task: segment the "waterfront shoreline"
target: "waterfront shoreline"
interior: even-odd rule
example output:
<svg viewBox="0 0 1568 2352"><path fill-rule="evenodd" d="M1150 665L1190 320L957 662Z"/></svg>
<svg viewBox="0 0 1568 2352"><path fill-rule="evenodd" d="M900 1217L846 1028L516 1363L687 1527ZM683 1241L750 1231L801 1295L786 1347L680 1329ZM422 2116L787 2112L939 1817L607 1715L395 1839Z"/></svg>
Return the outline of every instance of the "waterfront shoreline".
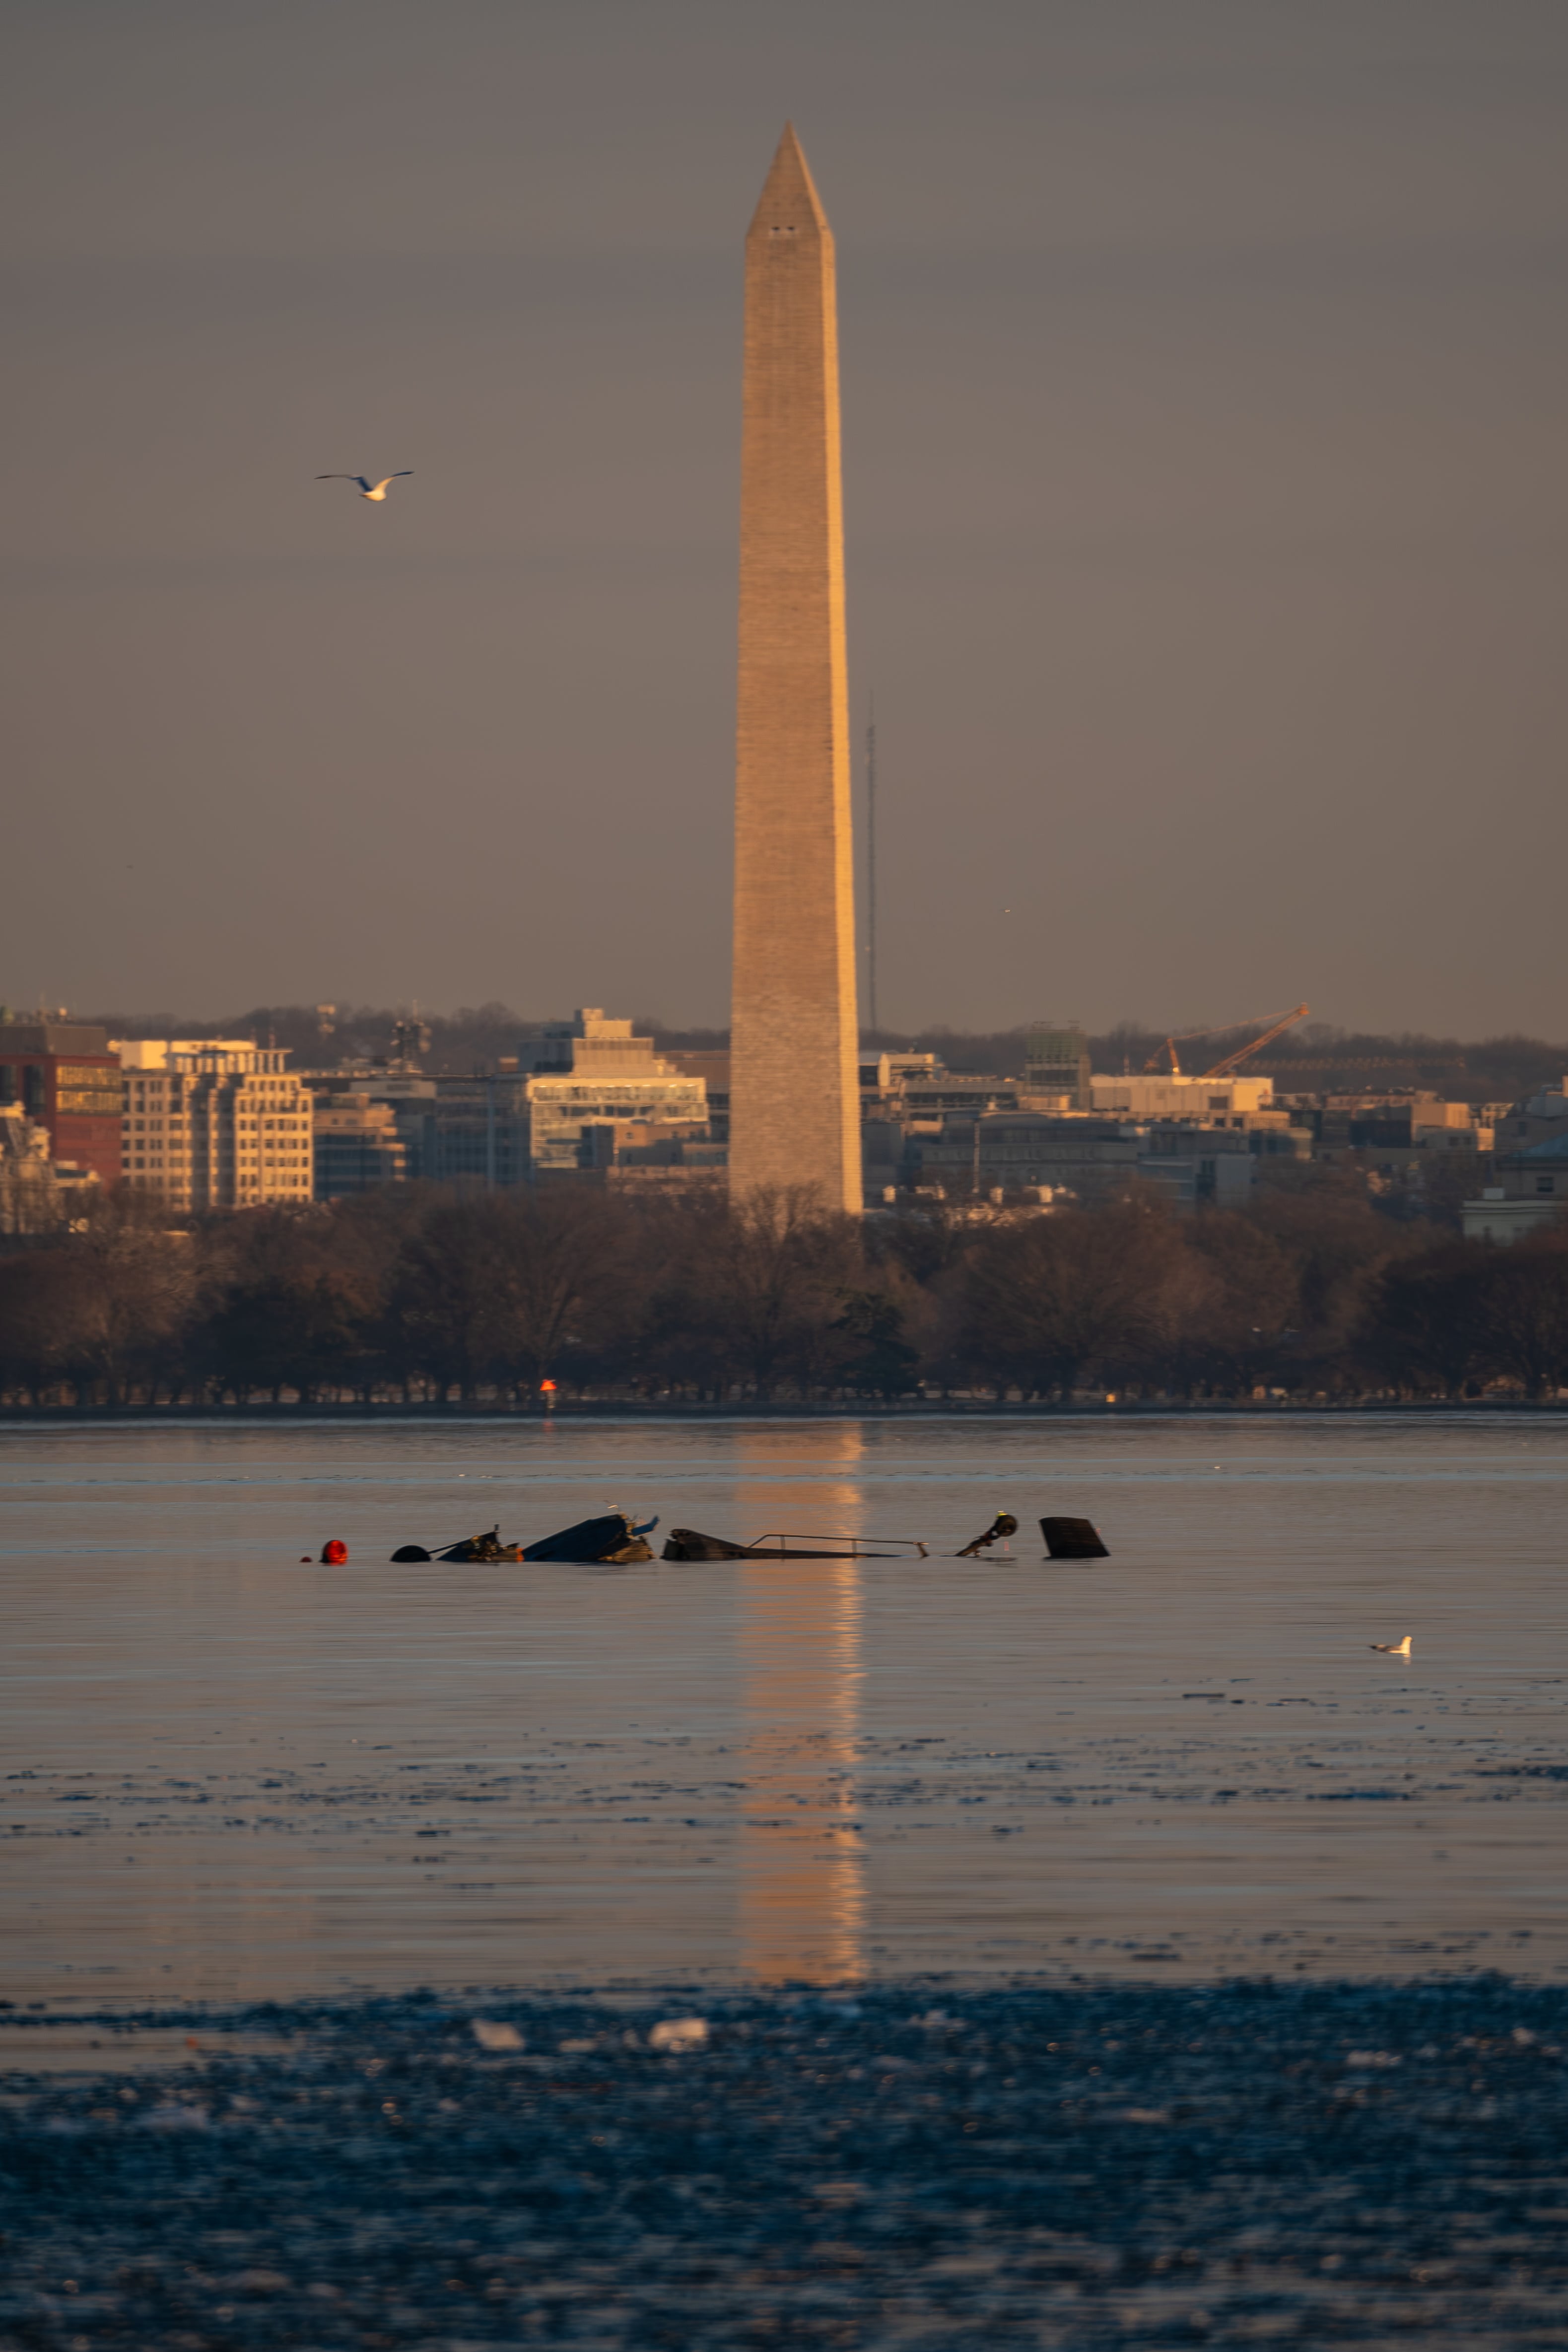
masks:
<svg viewBox="0 0 1568 2352"><path fill-rule="evenodd" d="M805 1402L789 1400L686 1404L669 1401L596 1400L559 1402L551 1411L485 1402L324 1404L249 1402L244 1405L0 1406L0 1429L103 1424L120 1425L342 1423L493 1422L537 1426L565 1423L793 1421L1034 1421L1061 1423L1224 1419L1265 1422L1363 1418L1489 1420L1514 1415L1533 1419L1568 1415L1567 1393L1553 1399L1403 1400L1372 1399L1303 1402L1211 1400L1189 1404L1173 1401L1130 1402L1124 1404L971 1402Z"/></svg>

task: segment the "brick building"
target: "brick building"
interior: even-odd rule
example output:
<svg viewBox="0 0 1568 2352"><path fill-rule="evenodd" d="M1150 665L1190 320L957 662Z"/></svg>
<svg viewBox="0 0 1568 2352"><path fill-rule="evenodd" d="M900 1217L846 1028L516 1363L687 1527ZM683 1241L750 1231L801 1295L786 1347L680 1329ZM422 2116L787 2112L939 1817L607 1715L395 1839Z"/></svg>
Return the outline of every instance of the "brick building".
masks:
<svg viewBox="0 0 1568 2352"><path fill-rule="evenodd" d="M46 1021L36 1024L7 1023L0 1026L0 1109L14 1107L48 1132L52 1160L92 1173L105 1185L116 1184L121 1177L121 1092L119 1057L101 1025Z"/></svg>

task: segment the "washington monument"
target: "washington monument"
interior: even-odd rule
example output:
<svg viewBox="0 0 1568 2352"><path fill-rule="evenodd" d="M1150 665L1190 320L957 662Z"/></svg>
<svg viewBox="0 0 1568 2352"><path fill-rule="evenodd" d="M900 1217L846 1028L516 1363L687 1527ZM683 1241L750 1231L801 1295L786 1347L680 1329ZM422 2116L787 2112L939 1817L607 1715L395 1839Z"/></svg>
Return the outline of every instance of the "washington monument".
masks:
<svg viewBox="0 0 1568 2352"><path fill-rule="evenodd" d="M732 1021L730 1189L738 1197L764 1187L813 1186L826 1207L859 1215L862 1206L849 724L846 667L834 242L794 130L786 126L746 241L735 912Z"/></svg>

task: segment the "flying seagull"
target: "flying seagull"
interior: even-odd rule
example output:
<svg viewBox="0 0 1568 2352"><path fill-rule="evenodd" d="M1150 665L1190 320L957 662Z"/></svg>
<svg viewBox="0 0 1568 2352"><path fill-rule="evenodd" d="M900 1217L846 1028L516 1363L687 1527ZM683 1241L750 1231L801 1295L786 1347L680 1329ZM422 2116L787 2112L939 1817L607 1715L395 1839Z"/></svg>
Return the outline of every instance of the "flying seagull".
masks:
<svg viewBox="0 0 1568 2352"><path fill-rule="evenodd" d="M395 479L408 478L414 469L403 469L399 473L390 476L373 484L362 475L343 473L322 474L318 479L347 479L357 484L362 497L374 502L385 502L391 482Z"/></svg>
<svg viewBox="0 0 1568 2352"><path fill-rule="evenodd" d="M1409 1658L1412 1653L1412 1636L1407 1633L1399 1643L1391 1644L1377 1643L1369 1645L1372 1650L1388 1655Z"/></svg>

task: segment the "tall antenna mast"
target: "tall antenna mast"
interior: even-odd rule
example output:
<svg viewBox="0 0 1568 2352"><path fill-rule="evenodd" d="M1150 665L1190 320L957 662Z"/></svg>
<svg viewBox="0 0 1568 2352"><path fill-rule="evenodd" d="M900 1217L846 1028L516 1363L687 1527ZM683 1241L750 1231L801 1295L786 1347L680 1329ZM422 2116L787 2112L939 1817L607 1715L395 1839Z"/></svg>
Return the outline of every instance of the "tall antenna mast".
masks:
<svg viewBox="0 0 1568 2352"><path fill-rule="evenodd" d="M874 1036L879 1027L877 1000L877 888L876 867L876 734L873 695L869 698L866 737L866 773L868 849L868 1026Z"/></svg>

